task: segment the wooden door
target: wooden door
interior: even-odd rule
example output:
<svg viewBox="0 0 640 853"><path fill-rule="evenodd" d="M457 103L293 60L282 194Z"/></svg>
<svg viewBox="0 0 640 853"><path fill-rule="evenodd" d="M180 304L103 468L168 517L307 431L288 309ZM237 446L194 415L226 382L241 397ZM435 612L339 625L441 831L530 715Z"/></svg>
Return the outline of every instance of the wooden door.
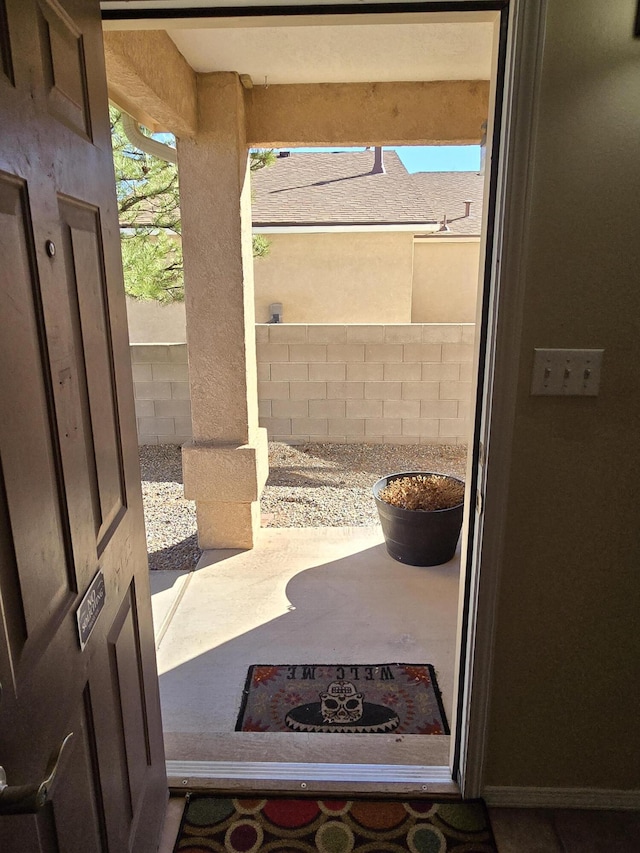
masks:
<svg viewBox="0 0 640 853"><path fill-rule="evenodd" d="M32 851L138 853L155 850L167 796L138 463L99 9L97 0L0 0L0 522L0 759L10 787L42 781L49 758L72 731L47 803L36 814L0 815L1 853L28 853ZM97 575L98 585L89 603L82 601ZM86 644L80 643L78 621L83 622Z"/></svg>

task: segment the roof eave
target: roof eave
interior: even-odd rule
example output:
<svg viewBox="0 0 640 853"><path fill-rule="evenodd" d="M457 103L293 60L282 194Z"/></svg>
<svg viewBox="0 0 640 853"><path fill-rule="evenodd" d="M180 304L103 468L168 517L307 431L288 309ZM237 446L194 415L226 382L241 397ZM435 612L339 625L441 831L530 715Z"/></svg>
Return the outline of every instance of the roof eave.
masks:
<svg viewBox="0 0 640 853"><path fill-rule="evenodd" d="M433 221L426 222L420 221L416 222L316 222L309 223L291 222L253 222L253 233L273 234L281 233L355 232L393 232L404 231L409 232L424 231L430 233L437 231L439 224Z"/></svg>

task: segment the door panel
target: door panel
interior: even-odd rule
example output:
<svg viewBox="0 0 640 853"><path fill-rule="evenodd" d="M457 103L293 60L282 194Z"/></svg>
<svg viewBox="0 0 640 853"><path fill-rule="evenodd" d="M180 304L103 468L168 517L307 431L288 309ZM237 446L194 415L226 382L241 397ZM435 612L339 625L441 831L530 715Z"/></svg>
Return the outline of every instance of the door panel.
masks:
<svg viewBox="0 0 640 853"><path fill-rule="evenodd" d="M83 409L86 418L85 433L91 446L90 487L95 524L98 554L103 550L105 542L125 507L121 441L115 395L115 381L111 349L111 333L107 311L106 278L100 243L99 212L64 199L60 204L68 292L76 351L79 355L78 373L82 378Z"/></svg>
<svg viewBox="0 0 640 853"><path fill-rule="evenodd" d="M7 20L5 0L0 0L0 73L4 75L9 82L13 83L13 70L11 52L11 47Z"/></svg>
<svg viewBox="0 0 640 853"><path fill-rule="evenodd" d="M0 174L0 253L4 267L0 291L4 321L12 333L0 335L0 356L2 365L11 365L4 377L6 399L15 401L14 405L5 405L0 425L0 447L2 451L3 495L5 503L5 532L11 534L10 563L3 563L3 592L14 603L9 616L9 648L15 677L25 645L46 642L49 624L61 618L60 610L71 605L76 592L69 547L69 531L65 527L64 497L61 492L59 478L59 449L51 428L53 419L44 327L38 279L34 269L32 231L28 214L25 182ZM29 389L28 401L24 395L24 389Z"/></svg>
<svg viewBox="0 0 640 853"><path fill-rule="evenodd" d="M43 0L37 8L38 28L45 85L51 115L55 117L83 136L90 137L90 119L83 37L81 32L67 13L55 0Z"/></svg>
<svg viewBox="0 0 640 853"><path fill-rule="evenodd" d="M59 785L53 805L56 834L60 850L81 850L83 844L89 849L106 853L107 849L102 798L99 779L99 768L96 760L95 733L92 723L92 711L88 689L86 687L72 723L75 741L73 750L70 754L64 768L64 782ZM81 822L76 818L79 814L83 816Z"/></svg>
<svg viewBox="0 0 640 853"><path fill-rule="evenodd" d="M127 784L131 813L136 814L139 799L144 789L144 776L147 765L151 763L149 736L144 705L144 687L140 679L141 667L140 653L138 641L139 633L135 608L135 593L131 587L123 602L109 638L114 679L116 680L122 714L121 729L126 759Z"/></svg>
<svg viewBox="0 0 640 853"><path fill-rule="evenodd" d="M49 802L35 815L0 815L1 853L107 853L150 853L155 849L167 796L133 404L99 10L96 0L0 0L0 355L3 372L0 441L0 759L11 786L42 781L48 761L70 731L75 734L64 752ZM104 601L86 645L80 643L76 615L86 592L99 571L104 576Z"/></svg>

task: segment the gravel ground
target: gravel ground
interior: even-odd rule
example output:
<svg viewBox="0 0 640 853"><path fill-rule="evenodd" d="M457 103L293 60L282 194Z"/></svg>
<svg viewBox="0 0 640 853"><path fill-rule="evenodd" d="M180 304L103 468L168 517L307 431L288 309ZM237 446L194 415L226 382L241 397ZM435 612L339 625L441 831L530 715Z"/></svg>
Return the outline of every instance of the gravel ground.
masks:
<svg viewBox="0 0 640 853"><path fill-rule="evenodd" d="M263 527L370 526L379 523L371 491L372 485L384 474L401 471L435 471L465 477L466 448L462 446L370 445L309 444L298 446L269 443L270 475L261 500ZM140 459L150 569L192 569L200 555L196 539L195 504L183 498L180 448L172 445L140 447Z"/></svg>

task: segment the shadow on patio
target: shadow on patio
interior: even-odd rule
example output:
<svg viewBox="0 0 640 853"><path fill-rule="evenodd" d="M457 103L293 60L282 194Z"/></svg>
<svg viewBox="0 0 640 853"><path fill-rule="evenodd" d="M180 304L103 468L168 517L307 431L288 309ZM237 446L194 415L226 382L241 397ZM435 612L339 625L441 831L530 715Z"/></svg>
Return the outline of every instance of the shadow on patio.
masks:
<svg viewBox="0 0 640 853"><path fill-rule="evenodd" d="M316 761L334 763L448 764L449 738L445 736L242 733L234 730L248 667L253 664L331 664L430 663L435 666L448 720L452 710L459 569L459 554L444 566L420 568L397 563L386 552L379 527L371 528L307 528L263 529L254 550L205 552L196 570L190 573L167 571L151 573L157 650L166 747L168 759Z"/></svg>

